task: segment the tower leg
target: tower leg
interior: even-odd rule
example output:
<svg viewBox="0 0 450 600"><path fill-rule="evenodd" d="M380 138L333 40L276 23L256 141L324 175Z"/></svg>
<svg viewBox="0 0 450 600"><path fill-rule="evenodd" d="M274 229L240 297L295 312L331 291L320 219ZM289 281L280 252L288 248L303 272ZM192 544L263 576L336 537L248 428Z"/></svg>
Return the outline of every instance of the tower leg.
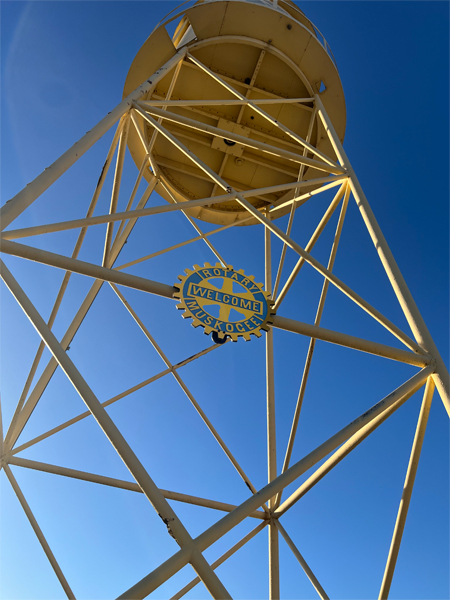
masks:
<svg viewBox="0 0 450 600"><path fill-rule="evenodd" d="M426 385L423 400L411 453L398 513L382 583L379 596L379 600L387 600L399 551L416 475L430 409L435 385L433 380L429 378Z"/></svg>
<svg viewBox="0 0 450 600"><path fill-rule="evenodd" d="M184 58L187 48L180 50L153 75L119 104L67 151L13 198L6 203L0 210L1 230L3 230L29 206L64 173L112 127L124 114L130 110L132 103L154 89L159 81L175 66Z"/></svg>
<svg viewBox="0 0 450 600"><path fill-rule="evenodd" d="M278 529L276 525L277 519L272 519L268 528L269 536L269 596L270 600L280 600L280 589L279 566L279 542Z"/></svg>
<svg viewBox="0 0 450 600"><path fill-rule="evenodd" d="M372 240L378 252L381 261L410 327L418 344L431 355L436 362L436 367L433 379L450 418L450 407L449 374L444 362L431 336L397 264L377 222L365 195L340 141L318 95L315 95L315 101L319 115L341 165L347 169L351 188L357 204Z"/></svg>
<svg viewBox="0 0 450 600"><path fill-rule="evenodd" d="M17 282L4 264L0 261L3 280L29 319L80 396L146 496L180 547L187 547L189 551L189 561L213 597L219 599L231 598L224 586L193 542L192 538L137 457L108 414L88 385L54 335Z"/></svg>

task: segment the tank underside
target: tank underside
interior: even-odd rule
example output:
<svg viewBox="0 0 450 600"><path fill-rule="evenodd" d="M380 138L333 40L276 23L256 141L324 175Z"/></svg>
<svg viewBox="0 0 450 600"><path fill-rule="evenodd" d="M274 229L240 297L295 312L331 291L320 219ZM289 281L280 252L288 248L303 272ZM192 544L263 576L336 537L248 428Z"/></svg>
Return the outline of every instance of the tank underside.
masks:
<svg viewBox="0 0 450 600"><path fill-rule="evenodd" d="M198 3L184 13L172 38L166 30L167 22L155 30L142 47L131 66L124 89L124 97L147 79L176 52L187 47L185 59L167 74L139 106L148 115L138 114L128 134L128 147L138 168L146 161L143 173L149 182L156 176L161 183L156 190L170 203L225 195L227 187L240 192L325 177L328 173L319 167L299 163L296 156L315 160L320 165L322 155L337 160L314 108L314 95L319 93L341 140L345 130L345 102L339 75L331 57L319 41L314 28L293 4L284 3L277 9L262 2L212 0ZM254 223L237 200L228 200L188 211L190 215L215 224ZM277 206L293 197L296 189L278 191L274 190L245 197L258 209ZM166 132L156 131L153 120L158 120ZM287 206L276 212L275 217L281 216L291 209ZM302 187L302 193L313 190L318 184ZM283 8L290 8L295 18Z"/></svg>

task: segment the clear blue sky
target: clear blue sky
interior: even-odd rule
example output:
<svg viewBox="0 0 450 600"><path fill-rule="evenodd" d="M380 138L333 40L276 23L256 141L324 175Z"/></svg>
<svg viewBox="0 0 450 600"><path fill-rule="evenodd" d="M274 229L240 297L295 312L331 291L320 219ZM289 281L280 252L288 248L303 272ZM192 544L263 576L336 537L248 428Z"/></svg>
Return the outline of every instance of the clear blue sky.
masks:
<svg viewBox="0 0 450 600"><path fill-rule="evenodd" d="M448 208L449 3L445 2L315 2L299 2L300 7L324 35L337 61L347 103L346 150L397 261L441 353L448 364L449 315ZM119 103L129 64L155 25L177 2L1 2L2 56L2 204L19 191ZM305 496L282 521L331 598L346 599L377 597L400 497L421 400L421 391ZM98 600L119 595L173 553L176 545L143 495L11 467L77 598ZM159 487L237 504L249 494L174 380L166 376L108 409ZM390 597L401 599L444 599L449 597L449 498L448 419L437 392L434 398L414 492ZM264 338L227 345L179 372L257 488L266 484ZM318 343L293 457L296 461L414 374L412 367ZM106 284L71 346L70 356L102 402L166 368ZM1 471L1 600L60 599L64 594L4 475ZM335 267L335 273L409 334L408 329L352 199ZM19 454L26 458L130 480L129 474L92 419L86 420ZM84 216L112 136L106 136L74 168L17 220L18 227ZM2 285L2 409L7 428L38 345L38 337L6 289ZM172 302L127 289L124 294L174 364L209 345L210 339L181 319ZM275 350L278 456L281 467L309 340L275 330ZM234 598L268 597L266 530L217 570ZM86 409L59 369L19 440L19 445ZM181 217L157 217L141 221L124 251L123 262L196 235ZM329 290L322 326L397 346L396 340L335 290ZM214 241L229 263L263 280L263 233L259 227L234 229ZM46 319L63 275L51 268L5 256L5 262ZM214 258L204 245L197 243L128 271L172 285L185 268ZM320 276L306 268L278 314L312 323L321 284ZM280 540L282 598L313 598L314 591L285 544ZM61 337L91 283L75 275L54 328ZM223 515L211 510L171 503L193 537ZM325 196L297 219L292 236L304 245L326 208ZM32 245L69 255L76 239L75 231L23 240ZM258 523L243 523L204 554L211 562ZM103 226L90 235L79 258L101 262ZM168 598L194 576L189 566L152 596ZM315 250L315 257L325 262L336 223L333 219ZM125 204L135 176L131 163L126 169L121 206ZM207 590L199 585L187 598L209 598ZM108 212L108 196L103 193L96 214ZM275 265L281 246L273 241ZM39 374L50 356L46 350Z"/></svg>

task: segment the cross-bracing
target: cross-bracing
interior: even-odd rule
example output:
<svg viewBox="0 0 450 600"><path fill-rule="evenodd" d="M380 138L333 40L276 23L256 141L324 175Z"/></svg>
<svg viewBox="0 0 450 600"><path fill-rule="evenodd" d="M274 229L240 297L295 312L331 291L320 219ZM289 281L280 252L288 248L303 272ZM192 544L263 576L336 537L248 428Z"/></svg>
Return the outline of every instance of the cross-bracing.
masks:
<svg viewBox="0 0 450 600"><path fill-rule="evenodd" d="M7 227L109 129L119 123L85 218L2 232L2 252L53 266L66 272L47 324L3 263L2 278L42 339L12 419L2 443L1 464L68 598L75 597L11 470L10 464L146 494L181 549L119 597L142 599L190 562L198 576L172 597L180 598L202 580L214 598L231 597L214 570L267 526L269 531L269 582L271 599L280 598L278 533L282 535L321 598L329 598L279 519L306 493L416 392L424 387L423 402L379 598L387 598L394 571L435 385L449 414L448 373L393 258L319 96L312 91L309 98L281 98L267 93L256 99L249 98L266 51L261 52L245 96L236 89L240 84L212 71L193 55L196 46L182 50L49 168L2 209L2 228ZM273 329L266 335L266 369L268 484L258 491L181 376L182 367L211 352L221 352L215 344L176 364L172 364L118 286L123 286L172 299L174 287L126 273L127 268L201 240L222 264L228 264L211 240L214 235L236 226L235 222L204 233L186 212L190 208L235 201L249 214L244 220L262 223L264 229L266 290L272 291L277 312L306 262L325 278L313 325L276 315L272 327L308 336L310 342L281 474L277 472L276 454ZM252 494L243 504L235 505L158 488L104 408L171 373ZM422 369L386 397L297 462L291 465L292 452L317 339L416 366ZM124 307L167 366L161 372L101 403L67 354L67 349L105 281L109 283ZM345 216L351 195L356 202L414 336L407 335L332 273ZM134 478L136 483L18 457L20 452L65 429L92 414ZM271 156L290 160L289 174L295 173L294 182L257 189L237 189L222 177L229 155L225 155L217 174L185 145L195 131L207 136L219 135L244 145L249 154L246 158L264 163ZM89 410L18 446L17 441L59 364ZM138 219L175 211L183 213L196 231L197 236L117 266L116 262ZM204 106L240 104L239 123L244 108L250 108L279 128L292 140L283 148L236 134L169 111L173 105L200 112ZM170 164L173 169L187 170L191 175L213 182L210 197L176 203L145 207L153 191L161 186L171 195L153 150L157 136L163 136L190 160L192 166ZM320 324L330 282L406 346L404 350L322 328ZM220 84L227 93L223 100L170 100L181 69L200 69ZM304 249L290 237L296 210L316 195L337 187L334 198ZM60 343L51 331L73 272L94 278L92 286ZM129 128L135 128L146 153L125 211L117 212ZM193 539L167 500L173 500L223 511L228 514ZM80 228L80 232L71 258L20 244L11 240ZM269 104L292 103L311 114L308 135L303 139L263 110ZM248 517L263 521L211 565L205 559L202 552ZM101 266L77 259L89 227L107 223ZM340 212L327 267L310 254L339 204ZM115 154L116 158L109 214L92 216ZM314 122L320 124L333 145L338 161L333 161L309 143ZM280 290L287 247L300 256ZM283 242L275 282L272 273L272 234ZM287 499L282 498L284 489L329 456ZM158 82L171 72L172 78L166 98L158 98L154 91ZM291 208L286 232L272 222L285 206ZM35 385L31 387L46 346L53 355ZM145 170L150 166L154 176L139 199L135 201ZM324 174L313 181L303 181L305 167L314 167ZM294 190L293 199L273 203L271 193ZM135 117L139 114L153 129L149 142ZM249 197L263 199L267 207L259 211L248 201ZM302 194L302 188L312 185L323 186ZM120 223L114 235L114 222ZM177 134L170 127L175 123Z"/></svg>

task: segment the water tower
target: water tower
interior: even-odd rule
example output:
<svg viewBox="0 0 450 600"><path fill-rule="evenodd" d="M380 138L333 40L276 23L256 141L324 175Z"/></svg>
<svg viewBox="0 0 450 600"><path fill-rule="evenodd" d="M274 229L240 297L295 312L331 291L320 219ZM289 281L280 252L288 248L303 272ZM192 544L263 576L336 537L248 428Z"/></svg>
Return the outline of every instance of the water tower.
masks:
<svg viewBox="0 0 450 600"><path fill-rule="evenodd" d="M22 394L4 439L2 465L68 598L76 597L15 479L11 467L21 467L144 494L163 523L161 527L177 549L121 594L120 598L144 598L175 577L190 563L196 574L172 597L180 598L201 581L214 598L232 597L219 573L219 567L265 528L268 533L268 597L280 598L280 541L282 537L321 598L329 597L283 522L284 516L301 507L296 503L414 394L423 388L423 402L380 590L380 599L388 596L398 554L434 387L450 413L447 371L391 253L342 146L346 121L344 94L336 63L324 37L291 0L200 0L177 8L155 28L136 56L126 79L122 102L60 158L2 208L2 252L63 270L65 275L47 323L4 264L1 277L42 338ZM112 417L105 408L163 377L172 376L243 483L248 497L234 504L175 489L168 491L158 483L142 450L134 451L135 441L123 432L126 423ZM293 460L293 451L317 340L416 367L414 374L402 384L298 460ZM265 366L257 372L264 384L267 451L267 478L264 486L254 485L234 452L235 439L221 435L222 421L214 421L201 398L202 392L185 383L183 366L207 360L221 372L224 352L253 352L265 344ZM105 284L110 286L125 312L165 364L164 371L105 400L92 390L68 350ZM348 203L354 199L412 333L405 332L333 273ZM72 220L17 229L12 223L46 190L77 162L105 133L114 128L114 135L87 212ZM21 452L66 430L92 415L133 477L133 482L21 457ZM295 405L289 406L291 429L284 447L276 435L275 410L285 410L275 399L274 328L309 339L307 350L296 370L299 385ZM22 444L17 442L53 377L59 365L89 410ZM392 345L320 326L329 287L336 288L392 336ZM207 348L191 353L187 344L184 358L175 364L164 351L164 340L155 340L149 319L127 296L127 290L138 290L147 298L160 297L174 309L170 337L208 341ZM305 266L314 269L323 282L312 321L303 315L301 301L294 319L283 315L282 303L292 294ZM51 331L73 273L94 280L60 342ZM308 243L302 245L290 234L310 203L328 193L332 196ZM71 257L22 243L20 239L75 230L80 232ZM178 502L217 512L215 521L195 537L179 515ZM259 524L213 561L204 557L210 547L244 522L254 519ZM169 242L164 250L144 253L149 241L138 227L157 216ZM78 257L89 230L103 231L102 255L86 260ZM312 252L334 215L336 225L327 262L319 261ZM123 206L123 182L128 149L137 169L137 179ZM133 269L163 255L168 259L158 278ZM261 231L262 248L243 243L239 253L232 245L249 231ZM175 215L195 229L195 237L185 240L171 224ZM108 183L108 172L112 173L107 214L95 209ZM211 259L183 262L183 252L190 257L204 244ZM274 241L281 243L277 270L272 269ZM258 261L265 282L261 284L249 268ZM39 369L45 345L52 354L44 369ZM216 244L217 234L226 233L231 244ZM165 452L152 452L152 461L165 462ZM128 263L118 262L129 240ZM255 411L259 404L249 394L246 400ZM294 263L287 261L288 252L297 255Z"/></svg>

